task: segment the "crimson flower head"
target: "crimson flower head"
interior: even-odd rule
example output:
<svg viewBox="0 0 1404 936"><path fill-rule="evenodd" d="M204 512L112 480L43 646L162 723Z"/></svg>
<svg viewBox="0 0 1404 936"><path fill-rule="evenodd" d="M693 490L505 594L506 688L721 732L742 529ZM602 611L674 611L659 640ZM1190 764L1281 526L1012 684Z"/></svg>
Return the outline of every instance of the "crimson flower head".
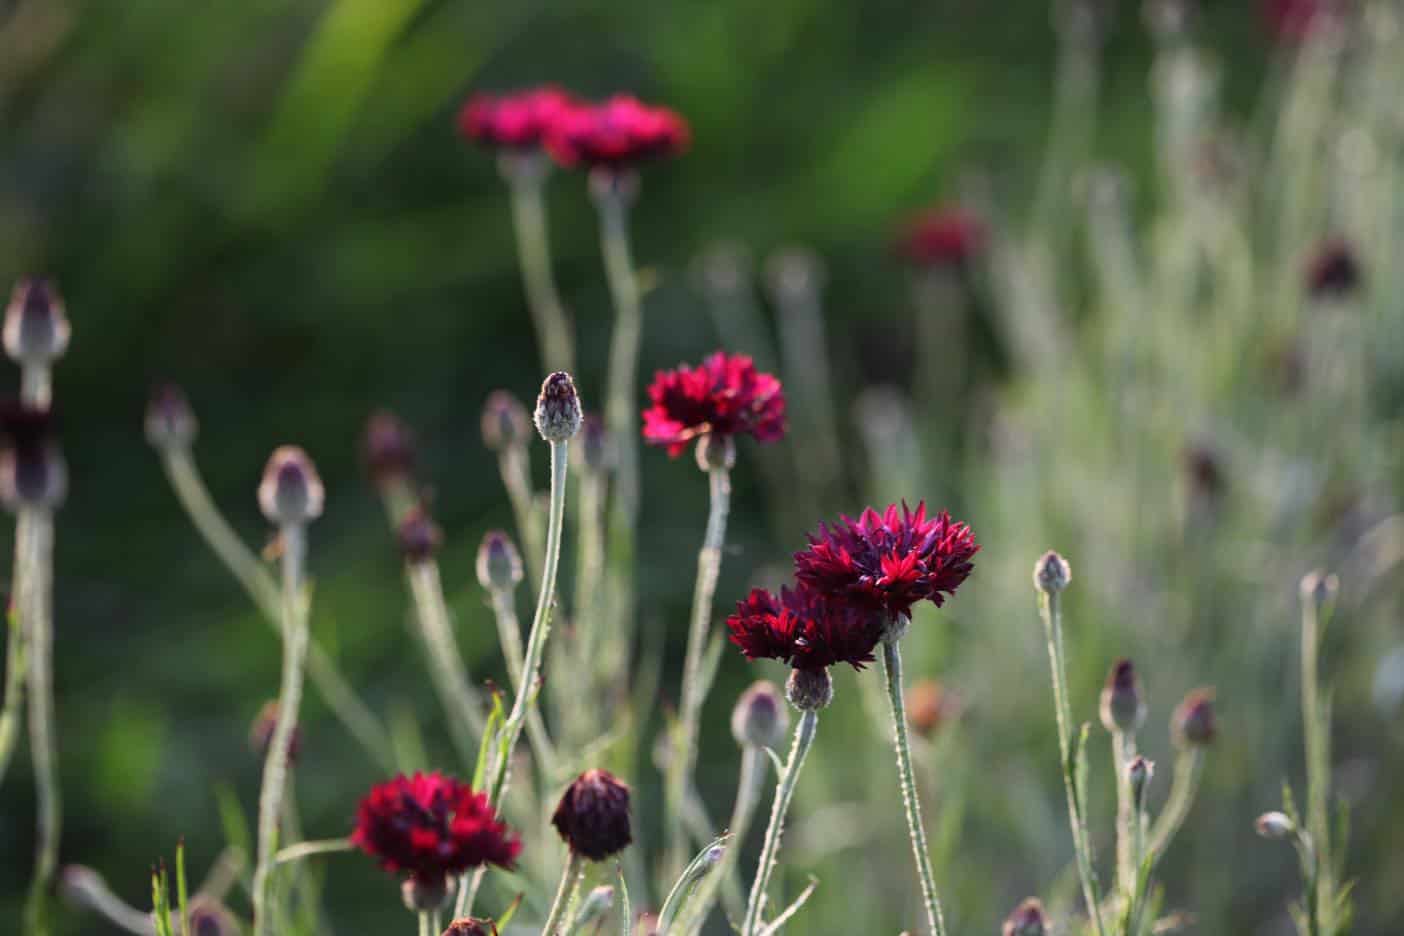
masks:
<svg viewBox="0 0 1404 936"><path fill-rule="evenodd" d="M1344 12L1345 0L1263 0L1263 11L1269 27L1278 40L1290 43L1302 42L1331 20L1337 18Z"/></svg>
<svg viewBox="0 0 1404 936"><path fill-rule="evenodd" d="M359 807L351 842L379 861L382 868L431 885L441 884L446 876L489 863L511 869L521 849L521 842L492 811L486 796L454 779L435 772L401 776L372 788Z"/></svg>
<svg viewBox="0 0 1404 936"><path fill-rule="evenodd" d="M515 149L526 149L540 146L561 115L578 104L575 98L559 87L549 85L502 95L475 93L464 105L458 114L458 129L464 137L488 146Z"/></svg>
<svg viewBox="0 0 1404 936"><path fill-rule="evenodd" d="M914 511L906 506L889 505L883 514L866 508L856 522L843 515L834 527L821 523L818 533L809 536L810 547L795 554L796 578L805 586L832 600L893 617L910 618L911 607L920 600L930 600L938 606L960 586L973 569L972 559L979 548L967 523L953 522L945 510L928 519L923 501Z"/></svg>
<svg viewBox="0 0 1404 936"><path fill-rule="evenodd" d="M616 170L629 168L650 159L681 154L690 144L690 129L682 117L670 109L650 106L629 95L617 95L602 103L569 107L553 120L545 139L545 146L558 162L565 166L603 167Z"/></svg>
<svg viewBox="0 0 1404 936"><path fill-rule="evenodd" d="M780 381L771 374L758 371L750 357L717 351L696 367L681 365L677 369L657 372L648 392L653 405L643 412L643 437L648 443L667 447L669 455L675 457L682 453L690 441L706 434L722 437L748 433L761 442L777 441L785 432L786 401Z"/></svg>
<svg viewBox="0 0 1404 936"><path fill-rule="evenodd" d="M802 586L794 589L784 587L778 596L763 589L754 589L727 620L730 639L750 660L767 658L780 660L799 670L818 671L840 663L849 663L856 671L874 660L873 652L881 636L883 623L877 614L845 603L827 600L812 590Z"/></svg>
<svg viewBox="0 0 1404 936"><path fill-rule="evenodd" d="M933 268L960 268L965 266L984 248L987 238L987 230L982 220L968 210L958 207L944 207L929 211L908 222L898 238L896 249L900 255L915 266Z"/></svg>

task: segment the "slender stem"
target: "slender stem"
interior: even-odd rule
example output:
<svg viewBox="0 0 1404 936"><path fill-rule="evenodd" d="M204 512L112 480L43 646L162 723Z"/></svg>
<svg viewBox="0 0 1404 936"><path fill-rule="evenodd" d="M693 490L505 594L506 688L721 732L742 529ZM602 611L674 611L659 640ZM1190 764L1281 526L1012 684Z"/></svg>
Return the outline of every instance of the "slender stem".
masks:
<svg viewBox="0 0 1404 936"><path fill-rule="evenodd" d="M698 555L697 570L689 632L684 659L677 747L669 761L668 782L670 847L675 869L686 861L687 841L682 816L682 807L692 783L692 775L697 756L697 740L700 717L706 691L700 684L702 664L708 640L714 598L720 571L730 500L730 473L726 467L709 468L709 513L703 543Z"/></svg>
<svg viewBox="0 0 1404 936"><path fill-rule="evenodd" d="M678 923L679 933L699 932L715 900L719 888L736 884L735 874L740 852L760 798L761 786L765 776L766 754L759 748L748 745L743 747L733 810L726 831L730 838L719 864L699 885L689 904L688 911Z"/></svg>
<svg viewBox="0 0 1404 936"><path fill-rule="evenodd" d="M491 589L490 601L496 623L513 693L521 692L522 683L523 651L513 592L505 589ZM549 776L554 773L556 764L555 751L538 706L533 706L528 710L526 731L534 756L545 774Z"/></svg>
<svg viewBox="0 0 1404 936"><path fill-rule="evenodd" d="M1140 929L1140 921L1145 897L1140 870L1145 851L1147 819L1143 794L1141 801L1133 804L1132 815L1131 839L1128 849L1129 855L1128 862L1131 869L1130 885L1127 891L1127 899L1128 911L1126 917L1129 923L1125 936L1138 936Z"/></svg>
<svg viewBox="0 0 1404 936"><path fill-rule="evenodd" d="M903 690L903 680L899 641L894 638L883 641L883 658L900 783L907 824L920 881L927 918L933 936L944 936L945 926L940 903L937 895L921 813L917 786L911 754Z"/></svg>
<svg viewBox="0 0 1404 936"><path fill-rule="evenodd" d="M814 709L802 712L795 731L794 740L786 762L784 771L778 781L770 819L766 831L762 851L750 892L745 916L740 932L742 936L756 936L760 928L768 884L776 863L785 819L797 782L799 774L817 731L818 714Z"/></svg>
<svg viewBox="0 0 1404 936"><path fill-rule="evenodd" d="M434 930L431 913L427 911L422 911L418 913L418 932L419 936L437 936Z"/></svg>
<svg viewBox="0 0 1404 936"><path fill-rule="evenodd" d="M1061 764L1069 813L1069 818L1080 880L1090 919L1096 936L1102 936L1103 928L1100 910L1100 890L1093 867L1085 820L1080 809L1071 759L1071 713L1066 694L1066 681L1062 648L1060 602L1058 592L1040 592L1040 610L1046 633L1055 701L1055 711L1061 758Z"/></svg>
<svg viewBox="0 0 1404 936"><path fill-rule="evenodd" d="M568 856L556 894L541 932L543 936L556 936L567 917L567 910L579 888L585 872L585 859L571 851Z"/></svg>
<svg viewBox="0 0 1404 936"><path fill-rule="evenodd" d="M288 747L298 718L308 644L307 606L302 586L306 545L306 528L301 525L286 525L280 531L283 544L282 560L284 633L283 664L277 717L266 754L259 803L258 828L258 857L253 883L254 936L272 936L274 931L270 901L270 883L278 842L278 828L288 771Z"/></svg>
<svg viewBox="0 0 1404 936"><path fill-rule="evenodd" d="M24 588L22 619L26 616L29 702L28 708L31 752L35 775L38 817L35 870L26 911L27 933L37 936L48 934L47 905L51 885L57 866L62 817L54 714L52 589L53 585L53 516L49 511L28 507L20 507L28 515L27 556L21 581Z"/></svg>
<svg viewBox="0 0 1404 936"><path fill-rule="evenodd" d="M544 198L544 172L505 172L510 189L513 220L523 284L541 352L545 372L574 371L572 329L553 277Z"/></svg>
<svg viewBox="0 0 1404 936"><path fill-rule="evenodd" d="M1301 670L1301 697L1307 781L1307 826L1312 842L1315 865L1316 911L1318 927L1329 933L1332 929L1330 917L1333 903L1333 868L1330 855L1329 799L1330 795L1329 752L1326 720L1327 716L1320 699L1318 663L1320 634L1317 602L1308 596L1302 603Z"/></svg>
<svg viewBox="0 0 1404 936"><path fill-rule="evenodd" d="M21 400L28 406L40 409L47 409L51 406L52 392L52 371L49 364L24 363L21 369Z"/></svg>
<svg viewBox="0 0 1404 936"><path fill-rule="evenodd" d="M450 732L466 764L471 764L477 756L478 742L485 729L485 720L462 660L462 656L454 636L437 563L429 560L407 563L406 571L416 608L416 614L425 648L428 654L431 677L449 721Z"/></svg>
<svg viewBox="0 0 1404 936"><path fill-rule="evenodd" d="M588 698L599 701L599 687L612 685L620 668L620 651L611 645L609 654L602 651L600 585L603 578L605 555L605 527L606 477L601 471L588 469L581 472L578 486L577 535L577 567L573 608L575 615L578 652L577 662L588 681Z"/></svg>
<svg viewBox="0 0 1404 936"><path fill-rule="evenodd" d="M1149 853L1157 858L1163 855L1185 820L1193 803L1202 775L1204 756L1201 746L1193 746L1180 751L1176 758L1174 775L1168 800L1153 826L1150 834Z"/></svg>
<svg viewBox="0 0 1404 936"><path fill-rule="evenodd" d="M317 855L353 851L355 847L348 838L326 840L304 841L281 849L273 855L273 863L277 865L301 860L305 858Z"/></svg>
<svg viewBox="0 0 1404 936"><path fill-rule="evenodd" d="M163 467L180 502L202 538L245 590L274 630L281 629L282 613L278 586L266 567L235 533L214 503L188 449L167 447L160 450ZM376 715L364 704L328 654L317 642L311 641L308 653L307 674L323 699L351 735L384 770L391 771L396 767L390 737Z"/></svg>
<svg viewBox="0 0 1404 936"><path fill-rule="evenodd" d="M524 442L504 449L499 456L499 469L514 515L514 520L520 532L526 556L526 568L532 584L539 584L542 570L544 549L540 519L537 508L535 491L532 483L529 451Z"/></svg>
<svg viewBox="0 0 1404 936"><path fill-rule="evenodd" d="M1135 734L1130 732L1112 731L1112 754L1117 797L1117 837L1116 842L1118 887L1127 900L1134 889L1137 872L1137 863L1132 856L1132 848L1134 809L1128 766L1136 754Z"/></svg>
<svg viewBox="0 0 1404 936"><path fill-rule="evenodd" d="M137 936L152 936L154 931L152 914L133 907L112 891L102 876L95 870L70 866L64 872L63 888L66 898L99 914L115 926Z"/></svg>
<svg viewBox="0 0 1404 936"><path fill-rule="evenodd" d="M25 613L17 603L6 611L7 642L3 704L0 708L0 782L4 778L18 739L20 714L23 705L24 685L26 678ZM27 548L28 524L25 511L20 511L16 517L15 540L15 571L11 582L17 596L23 592L23 563Z"/></svg>

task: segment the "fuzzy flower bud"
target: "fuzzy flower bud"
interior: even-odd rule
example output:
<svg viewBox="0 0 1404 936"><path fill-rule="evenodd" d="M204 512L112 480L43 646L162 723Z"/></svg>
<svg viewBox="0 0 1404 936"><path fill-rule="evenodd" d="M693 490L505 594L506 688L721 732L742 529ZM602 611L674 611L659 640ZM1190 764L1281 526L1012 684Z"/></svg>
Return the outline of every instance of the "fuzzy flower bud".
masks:
<svg viewBox="0 0 1404 936"><path fill-rule="evenodd" d="M407 562L416 563L428 561L436 555L443 541L442 531L433 521L423 506L416 506L407 512L400 524L397 533L398 544L401 552Z"/></svg>
<svg viewBox="0 0 1404 936"><path fill-rule="evenodd" d="M413 470L415 459L415 447L413 433L401 419L389 410L379 409L372 413L367 422L362 441L362 454L366 469L372 481L379 484L408 478Z"/></svg>
<svg viewBox="0 0 1404 936"><path fill-rule="evenodd" d="M1300 588L1303 602L1313 602L1318 609L1328 605L1333 602L1339 588L1339 578L1333 573L1327 573L1321 570L1313 570L1301 578Z"/></svg>
<svg viewBox="0 0 1404 936"><path fill-rule="evenodd" d="M528 440L530 429L530 420L525 406L512 394L505 390L498 390L490 394L485 402L482 415L482 432L484 443L489 450L501 452L513 447L524 446Z"/></svg>
<svg viewBox="0 0 1404 936"><path fill-rule="evenodd" d="M264 704L251 724L249 738L250 748L262 759L267 757L268 750L280 711L278 700L270 700ZM287 761L290 766L296 763L300 751L302 740L300 727L295 726L289 740L287 748Z"/></svg>
<svg viewBox="0 0 1404 936"><path fill-rule="evenodd" d="M3 328L3 341L7 353L15 362L32 365L47 365L63 355L69 343L71 329L65 314L64 304L55 287L46 278L21 279L14 288L5 316Z"/></svg>
<svg viewBox="0 0 1404 936"><path fill-rule="evenodd" d="M800 711L816 711L829 705L833 696L832 680L827 669L792 669L786 684L786 695L791 704Z"/></svg>
<svg viewBox="0 0 1404 936"><path fill-rule="evenodd" d="M495 921L489 919L464 917L453 920L443 931L441 936L499 936Z"/></svg>
<svg viewBox="0 0 1404 936"><path fill-rule="evenodd" d="M198 433L198 421L182 389L174 384L162 384L155 388L148 403L144 424L146 439L157 450L186 449L193 444Z"/></svg>
<svg viewBox="0 0 1404 936"><path fill-rule="evenodd" d="M304 450L296 446L282 446L274 451L267 464L257 493L261 510L269 521L278 526L293 526L305 524L321 515L324 504L324 488L313 463Z"/></svg>
<svg viewBox="0 0 1404 936"><path fill-rule="evenodd" d="M1134 734L1140 727L1146 717L1146 707L1140 691L1139 682L1132 661L1123 658L1114 663L1101 694L1100 716L1103 725L1108 732Z"/></svg>
<svg viewBox="0 0 1404 936"><path fill-rule="evenodd" d="M447 902L449 891L447 877L436 876L432 878L413 876L403 881L401 887L403 903L408 910L415 913L431 913L439 911Z"/></svg>
<svg viewBox="0 0 1404 936"><path fill-rule="evenodd" d="M1154 772L1154 763L1141 756L1137 756L1130 761L1126 768L1131 790L1133 804L1137 810L1143 809L1144 804L1145 791Z"/></svg>
<svg viewBox="0 0 1404 936"><path fill-rule="evenodd" d="M788 730L789 717L781 701L779 691L773 683L760 679L743 692L733 710L731 721L732 734L741 747L777 748L781 745Z"/></svg>
<svg viewBox="0 0 1404 936"><path fill-rule="evenodd" d="M1036 589L1050 594L1060 592L1069 586L1071 579L1071 572L1069 563L1058 553L1050 550L1041 557L1035 565L1033 578Z"/></svg>
<svg viewBox="0 0 1404 936"><path fill-rule="evenodd" d="M1171 733L1176 745L1181 748L1202 747L1211 744L1216 734L1216 722L1214 704L1214 691L1210 689L1197 689L1188 693L1172 714Z"/></svg>
<svg viewBox="0 0 1404 936"><path fill-rule="evenodd" d="M574 437L579 430L583 419L581 403L572 379L566 372L554 372L543 381L534 416L534 422L543 439L549 442L565 442Z"/></svg>
<svg viewBox="0 0 1404 936"><path fill-rule="evenodd" d="M476 563L477 578L486 591L511 591L521 582L524 573L522 559L514 543L505 532L494 530L485 534L478 551Z"/></svg>
<svg viewBox="0 0 1404 936"><path fill-rule="evenodd" d="M4 440L0 453L0 501L11 511L27 508L46 510L56 509L65 499L67 488L67 468L56 438L55 420L50 410L30 407L20 403L10 403L0 408L0 439Z"/></svg>
<svg viewBox="0 0 1404 936"><path fill-rule="evenodd" d="M1041 901L1036 898L1028 898L1019 904L1005 920L1002 929L1002 936L1044 936L1050 930Z"/></svg>
<svg viewBox="0 0 1404 936"><path fill-rule="evenodd" d="M717 469L730 470L735 465L736 453L734 438L730 435L719 435L712 433L706 433L698 438L695 451L698 468L705 472Z"/></svg>
<svg viewBox="0 0 1404 936"><path fill-rule="evenodd" d="M1283 840L1293 836L1297 833L1297 827L1290 817L1280 811L1270 811L1259 816L1255 821L1255 830L1261 837L1272 840Z"/></svg>
<svg viewBox="0 0 1404 936"><path fill-rule="evenodd" d="M574 854L595 861L601 861L621 851L632 842L630 819L630 788L605 770L592 769L583 773L567 788L552 818L552 823Z"/></svg>

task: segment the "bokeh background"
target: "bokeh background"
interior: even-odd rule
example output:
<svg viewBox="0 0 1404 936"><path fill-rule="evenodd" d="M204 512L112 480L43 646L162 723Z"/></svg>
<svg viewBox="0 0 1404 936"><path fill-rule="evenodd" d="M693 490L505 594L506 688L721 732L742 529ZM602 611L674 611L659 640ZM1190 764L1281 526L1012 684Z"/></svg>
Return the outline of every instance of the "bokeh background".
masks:
<svg viewBox="0 0 1404 936"><path fill-rule="evenodd" d="M1290 850L1254 838L1250 825L1303 770L1295 675L1298 577L1315 564L1342 565L1343 599L1324 660L1336 697L1338 787L1357 815L1348 856L1362 934L1404 929L1404 820L1394 792L1401 760L1396 504L1400 397L1398 274L1401 112L1371 85L1333 88L1359 108L1316 107L1324 128L1293 155L1327 180L1302 182L1275 162L1304 44L1281 41L1259 3L1205 3L1187 33L1205 57L1181 74L1134 3L802 0L645 3L340 0L201 4L11 0L0 29L0 273L54 275L67 300L75 338L55 377L72 489L57 526L56 663L65 817L62 858L98 868L125 899L144 906L150 865L184 836L196 878L226 842L219 802L254 809L260 765L247 746L248 723L277 686L279 646L182 514L140 429L146 393L156 379L181 382L201 418L197 457L216 498L248 541L268 538L253 492L271 448L295 441L315 457L328 487L328 513L312 532L318 632L376 711L422 735L431 765L455 761L410 631L401 565L356 448L367 414L389 405L419 432L422 475L447 538L441 565L472 674L507 683L472 561L482 532L512 524L494 460L477 435L481 402L499 386L529 399L542 376L515 262L505 193L490 156L456 137L453 114L468 92L556 81L588 96L628 90L684 113L695 138L686 157L646 169L634 219L636 254L650 281L641 372L698 358L719 344L718 298L698 260L720 241L736 245L767 335L780 344L766 262L792 244L814 251L824 286L822 354L751 350L788 380L817 380L829 409L799 408L779 476L743 444L719 608L777 573L816 521L879 499L931 499L970 521L986 549L961 597L914 627L907 669L939 680L962 699L962 714L922 748L927 814L954 933L991 933L1019 897L1041 893L1062 913L1075 905L1043 645L1027 574L1042 549L1058 546L1074 563L1069 632L1074 704L1089 719L1108 665L1124 653L1140 660L1152 707L1145 742L1169 786L1168 712L1193 685L1217 684L1223 725L1198 805L1162 871L1169 907L1196 914L1200 933L1284 933L1299 884ZM821 883L794 932L893 932L918 925L914 885L885 730L858 679L845 672L801 786L784 858L791 894L813 873ZM1370 364L1364 397L1283 398L1255 353L1312 330L1299 283L1312 244L1343 225L1368 249L1366 299L1352 307ZM664 700L674 697L707 484L690 462L644 452L639 628L662 636ZM583 178L559 173L548 194L558 279L577 323L581 393L599 401L612 314ZM896 224L927 204L960 198L978 207L992 230L987 257L941 310L922 309L891 246ZM344 835L362 791L381 777L310 693L296 790L309 837ZM326 860L326 912L340 933L408 930L394 885L358 855ZM713 814L727 813L738 755L726 724L733 698L761 669L728 652L708 707L698 778ZM33 791L23 746L0 792L0 919L16 920L32 854ZM1386 23L1333 56L1370 63L1380 88L1399 88L1399 27ZM1208 127L1227 155L1223 188L1185 193L1185 139ZM659 777L644 758L635 774L643 855L659 846ZM1095 837L1105 853L1111 837L1109 755L1094 730ZM1200 505L1184 455L1197 445L1216 458L1222 486ZM1277 222L1289 182L1310 193L1286 239ZM1369 136L1366 165L1337 143L1351 114ZM110 933L95 916L67 909L62 933ZM1200 114L1195 81L1213 78L1219 107ZM1204 206L1244 223L1242 242L1226 236ZM956 317L953 337L921 325L933 313ZM838 473L808 456L829 444Z"/></svg>

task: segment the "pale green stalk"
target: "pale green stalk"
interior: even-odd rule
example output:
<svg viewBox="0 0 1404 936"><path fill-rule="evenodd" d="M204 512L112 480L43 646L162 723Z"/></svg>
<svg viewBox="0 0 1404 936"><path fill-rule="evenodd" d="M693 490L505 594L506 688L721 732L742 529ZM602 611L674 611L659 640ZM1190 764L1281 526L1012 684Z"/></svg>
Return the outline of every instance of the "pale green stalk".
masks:
<svg viewBox="0 0 1404 936"><path fill-rule="evenodd" d="M490 589L490 603L496 623L513 693L519 693L522 687L523 651L513 592L505 589ZM526 725L526 732L535 758L546 776L553 776L556 768L556 757L553 745L538 707L534 706L529 709Z"/></svg>
<svg viewBox="0 0 1404 936"><path fill-rule="evenodd" d="M1138 864L1132 857L1133 821L1134 811L1131 785L1127 768L1136 754L1135 732L1123 732L1118 730L1112 732L1112 754L1117 797L1116 842L1118 887L1128 901L1135 886Z"/></svg>
<svg viewBox="0 0 1404 936"><path fill-rule="evenodd" d="M1328 716L1320 697L1318 661L1322 624L1318 603L1312 595L1306 594L1302 602L1301 670L1301 697L1307 781L1306 827L1310 836L1315 864L1315 901L1319 928L1326 934L1334 934L1334 869L1330 856L1331 832L1329 820L1330 778L1330 747Z"/></svg>
<svg viewBox="0 0 1404 936"><path fill-rule="evenodd" d="M1196 745L1181 750L1176 757L1173 781L1168 799L1152 827L1149 842L1149 853L1156 859L1163 855L1185 820L1193 803L1202 774L1204 755L1202 748Z"/></svg>
<svg viewBox="0 0 1404 936"><path fill-rule="evenodd" d="M7 649L3 703L0 707L0 782L4 778L18 738L20 713L23 705L24 684L26 677L24 617L18 608L11 608L7 614ZM15 571L12 581L17 595L22 586L22 558L25 553L28 535L25 515L23 510L17 515L15 533Z"/></svg>
<svg viewBox="0 0 1404 936"><path fill-rule="evenodd" d="M288 747L298 718L308 646L307 602L303 589L304 564L306 549L306 527L300 524L288 524L280 529L283 546L282 558L283 650L283 666L277 718L266 753L259 803L258 826L258 857L253 882L254 936L272 936L271 878L278 844L278 826L288 771Z"/></svg>
<svg viewBox="0 0 1404 936"><path fill-rule="evenodd" d="M278 865L301 860L308 857L325 854L354 851L356 847L349 838L339 838L326 840L304 841L288 846L277 851L273 857L273 864Z"/></svg>
<svg viewBox="0 0 1404 936"><path fill-rule="evenodd" d="M568 917L568 909L578 891L585 872L585 859L570 850L556 894L541 932L542 936L555 936L562 930L562 925Z"/></svg>
<svg viewBox="0 0 1404 936"><path fill-rule="evenodd" d="M936 892L932 867L921 814L918 792L910 748L908 724L905 712L901 658L898 638L894 635L883 641L883 658L900 784L906 820L922 891L923 902L932 936L945 936L945 927L941 905Z"/></svg>
<svg viewBox="0 0 1404 936"><path fill-rule="evenodd" d="M431 912L422 911L418 913L418 932L419 936L438 936L434 928Z"/></svg>
<svg viewBox="0 0 1404 936"><path fill-rule="evenodd" d="M421 561L408 561L406 568L422 638L429 658L430 675L448 718L450 732L465 764L472 764L477 756L478 742L485 729L485 720L463 662L462 656L454 636L449 612L444 598L438 565L433 559Z"/></svg>
<svg viewBox="0 0 1404 936"><path fill-rule="evenodd" d="M549 169L541 155L534 153L524 157L506 156L501 168L510 190L513 222L520 269L545 372L574 371L574 355L572 329L553 276L544 195L545 172ZM507 161L519 159L536 160L532 165Z"/></svg>
<svg viewBox="0 0 1404 936"><path fill-rule="evenodd" d="M530 457L525 441L505 447L499 455L499 469L523 543L526 569L531 582L539 585L543 564L544 546L534 487L531 480Z"/></svg>
<svg viewBox="0 0 1404 936"><path fill-rule="evenodd" d="M31 754L35 775L38 818L35 869L25 913L26 932L34 936L44 936L50 931L47 910L50 889L57 866L62 814L54 717L53 674L53 627L52 610L54 525L52 513L46 509L23 506L19 510L27 515L26 558L22 575L21 620L26 618L29 703L28 707Z"/></svg>
<svg viewBox="0 0 1404 936"><path fill-rule="evenodd" d="M600 584L604 580L606 477L602 471L586 469L581 472L578 488L579 503L577 514L577 562L575 592L573 604L579 657L575 662L591 681L589 698L600 702L599 688L611 685L622 666L622 649L614 646L614 628L602 635ZM610 650L603 650L607 640Z"/></svg>
<svg viewBox="0 0 1404 936"><path fill-rule="evenodd" d="M806 710L801 713L784 770L778 781L770 819L766 831L762 851L750 892L745 916L740 931L741 936L758 936L762 923L762 916L769 880L776 864L785 820L804 760L813 742L817 729L818 713L814 710Z"/></svg>
<svg viewBox="0 0 1404 936"><path fill-rule="evenodd" d="M767 758L763 750L750 744L742 747L740 768L733 810L726 830L729 840L718 867L701 882L691 900L688 911L678 923L679 931L683 933L699 932L715 900L719 889L734 886L739 890L735 875L740 853L759 802ZM739 905L735 910L736 916L745 910Z"/></svg>

